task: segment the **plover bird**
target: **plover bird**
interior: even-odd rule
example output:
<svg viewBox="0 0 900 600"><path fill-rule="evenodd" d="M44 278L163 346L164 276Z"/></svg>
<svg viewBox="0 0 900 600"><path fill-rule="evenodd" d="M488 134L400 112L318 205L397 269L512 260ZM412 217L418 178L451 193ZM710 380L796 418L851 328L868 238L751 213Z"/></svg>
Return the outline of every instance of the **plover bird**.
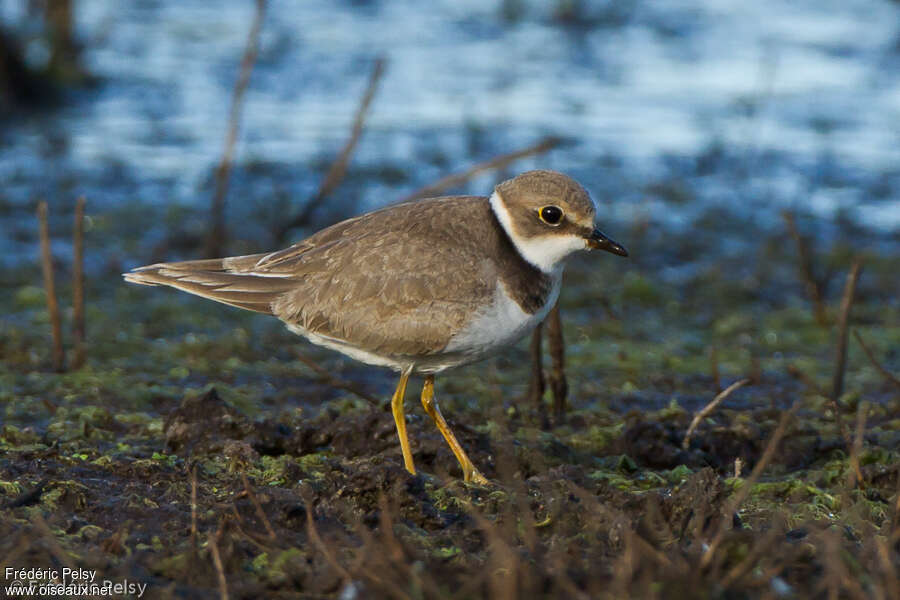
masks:
<svg viewBox="0 0 900 600"><path fill-rule="evenodd" d="M424 375L421 402L459 461L465 481L486 482L462 448L443 417L434 396L434 375L484 358L522 338L543 320L558 298L565 260L579 250L599 249L627 257L626 249L599 231L596 205L586 190L567 175L538 169L498 184L490 197L456 196L427 199L394 205L332 225L285 249L271 253L149 265L124 274L126 281L149 285L165 285L229 305L276 316L299 335L365 363L392 368L401 374L391 405L406 470L415 473L403 409L407 381L412 374Z"/></svg>

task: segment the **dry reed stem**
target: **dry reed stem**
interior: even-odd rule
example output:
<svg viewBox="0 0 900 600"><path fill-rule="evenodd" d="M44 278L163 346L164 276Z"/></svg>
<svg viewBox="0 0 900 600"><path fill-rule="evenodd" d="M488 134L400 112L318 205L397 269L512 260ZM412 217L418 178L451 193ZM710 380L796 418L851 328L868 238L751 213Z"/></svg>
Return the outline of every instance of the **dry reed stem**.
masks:
<svg viewBox="0 0 900 600"><path fill-rule="evenodd" d="M317 364L311 359L298 352L296 355L299 360L318 374L321 381L336 388L342 389L351 393L379 408L385 408L386 404L383 403L375 397L363 391L351 383L336 377L326 369Z"/></svg>
<svg viewBox="0 0 900 600"><path fill-rule="evenodd" d="M287 220L280 227L276 234L277 240L282 241L290 229L304 225L309 222L313 212L339 185L344 178L352 155L364 130L366 117L370 106L386 68L386 60L383 56L376 59L365 91L356 111L349 137L341 151L330 166L315 195L295 216Z"/></svg>
<svg viewBox="0 0 900 600"><path fill-rule="evenodd" d="M226 577L224 571L223 565L217 544L216 539L218 535L207 534L208 544L213 563L215 568L219 590L220 600L229 600L229 595Z"/></svg>
<svg viewBox="0 0 900 600"><path fill-rule="evenodd" d="M861 268L861 260L856 260L853 264L847 278L840 307L838 326L838 342L836 347L831 399L837 401L843 393L847 350L848 328L852 306L855 298L855 292Z"/></svg>
<svg viewBox="0 0 900 600"><path fill-rule="evenodd" d="M56 536L52 531L40 513L34 513L30 519L32 523L39 532L42 538L46 540L50 552L56 560L65 566L71 569L75 568L75 564L70 555L64 550Z"/></svg>
<svg viewBox="0 0 900 600"><path fill-rule="evenodd" d="M257 516L264 525L268 535L269 540L274 541L278 538L277 537L273 529L271 524L251 487L248 479L245 473L241 471L242 482L245 490L255 509Z"/></svg>
<svg viewBox="0 0 900 600"><path fill-rule="evenodd" d="M885 589L888 593L887 597L893 600L900 600L900 580L896 566L892 563L888 546L885 540L878 537L874 537L874 541L876 548L876 554L880 567L884 573L884 585Z"/></svg>
<svg viewBox="0 0 900 600"><path fill-rule="evenodd" d="M191 536L190 534L192 548L196 553L197 545L197 468L195 463L191 470Z"/></svg>
<svg viewBox="0 0 900 600"><path fill-rule="evenodd" d="M47 305L52 331L52 358L54 371L64 372L65 354L62 338L61 321L60 313L56 295L47 214L48 210L46 201L41 201L38 205L37 214L39 222L40 244L44 285Z"/></svg>
<svg viewBox="0 0 900 600"><path fill-rule="evenodd" d="M722 389L721 384L721 378L718 357L718 351L716 345L711 345L709 353L711 375L716 393L721 393Z"/></svg>
<svg viewBox="0 0 900 600"><path fill-rule="evenodd" d="M838 331L838 338L835 353L832 387L830 398L835 415L835 420L838 424L840 432L846 443L849 452L852 443L841 418L839 410L838 400L843 393L847 351L848 329L850 314L855 297L855 291L861 267L861 261L857 260L853 264L848 274L839 310Z"/></svg>
<svg viewBox="0 0 900 600"><path fill-rule="evenodd" d="M789 364L786 369L789 375L794 378L799 380L816 394L824 398L829 399L830 397L828 392L817 382L808 375L793 364Z"/></svg>
<svg viewBox="0 0 900 600"><path fill-rule="evenodd" d="M888 370L877 360L869 346L866 344L861 335L857 330L853 331L854 336L869 360L872 364L887 381L891 383L900 390L900 379Z"/></svg>
<svg viewBox="0 0 900 600"><path fill-rule="evenodd" d="M537 411L540 421L541 428L545 430L549 429L550 424L543 398L546 387L543 370L542 347L542 338L543 324L539 323L533 331L529 347L530 362L531 366L529 384L527 395L528 402L534 406Z"/></svg>
<svg viewBox="0 0 900 600"><path fill-rule="evenodd" d="M547 317L547 337L552 366L549 375L549 381L553 396L553 412L555 421L558 425L564 420L567 409L567 403L568 385L565 373L565 350L559 305L558 300Z"/></svg>
<svg viewBox="0 0 900 600"><path fill-rule="evenodd" d="M350 137L334 162L320 185L319 190L310 205L314 206L333 192L344 178L351 157L364 129L365 123L369 108L385 71L386 59L382 56L376 59L364 94L355 114Z"/></svg>
<svg viewBox="0 0 900 600"><path fill-rule="evenodd" d="M788 422L795 412L797 406L795 402L790 409L783 414L760 459L754 467L750 475L728 503L725 509L717 531L713 539L702 555L699 567L703 569L709 566L727 530L726 525L731 522L732 516L739 508L749 495L752 488L760 477L763 471L773 457L778 446L786 431Z"/></svg>
<svg viewBox="0 0 900 600"><path fill-rule="evenodd" d="M772 530L767 533L763 539L756 542L751 549L745 558L733 566L718 583L724 591L748 573L752 569L757 566L756 561L766 553L780 538L782 534L776 530Z"/></svg>
<svg viewBox="0 0 900 600"><path fill-rule="evenodd" d="M307 530L308 535L313 544L322 554L328 564L346 581L351 581L352 578L347 570L341 565L328 547L323 541L320 536L314 521L312 502L312 497L308 496L304 500L306 504Z"/></svg>
<svg viewBox="0 0 900 600"><path fill-rule="evenodd" d="M552 136L547 136L535 144L514 152L501 155L475 165L461 172L446 176L431 184L421 188L404 197L400 202L404 202L428 197L437 196L449 188L461 185L484 171L501 169L515 161L530 156L542 154L556 147L562 143L562 139Z"/></svg>
<svg viewBox="0 0 900 600"><path fill-rule="evenodd" d="M83 243L84 231L84 220L85 198L82 196L77 199L74 216L73 243L73 266L72 279L73 299L73 333L74 355L71 368L78 369L83 366L86 358L85 351L84 274L83 270L84 256L84 247Z"/></svg>
<svg viewBox="0 0 900 600"><path fill-rule="evenodd" d="M288 220L278 233L279 240L291 229L306 224L319 204L336 189L344 178L352 155L364 130L368 110L378 88L379 83L383 76L387 60L383 57L378 57L375 61L367 86L356 111L349 138L329 169L322 181L316 194L295 217Z"/></svg>
<svg viewBox="0 0 900 600"><path fill-rule="evenodd" d="M426 583L429 589L425 597L439 597L438 589L426 571L424 582L421 574L412 569L399 542L393 534L392 527L389 535L384 533L385 522L390 528L391 520L390 514L383 513L378 516L382 531L381 542L376 540L357 513L350 511L344 516L353 523L353 528L362 541L361 547L366 552L361 552L348 570L350 573L359 574L368 579L377 586L385 589L395 598L408 599L413 597L404 591L393 579L399 578L407 584L412 577L417 584ZM384 494L380 494L379 504L380 510L385 511ZM368 558L374 558L376 562L373 566L367 564ZM390 548L386 554L381 548L384 544ZM387 556L386 564L379 563L379 559L384 560ZM421 593L414 596L421 597Z"/></svg>
<svg viewBox="0 0 900 600"><path fill-rule="evenodd" d="M472 517L476 524L484 533L488 548L490 566L486 566L488 577L488 586L490 590L488 597L502 599L513 600L519 596L519 583L522 576L519 572L519 560L514 550L506 543L499 527L484 516L471 503L465 503L467 513Z"/></svg>
<svg viewBox="0 0 900 600"><path fill-rule="evenodd" d="M814 277L812 258L807 242L800 234L797 228L793 214L785 210L782 215L791 236L794 240L797 248L800 274L804 282L806 292L813 305L813 310L816 321L821 326L825 326L827 322L827 316L823 296L823 285Z"/></svg>
<svg viewBox="0 0 900 600"><path fill-rule="evenodd" d="M399 564L405 560L405 554L401 545L395 536L393 530L393 524L390 517L391 509L387 496L383 493L379 493L379 506L380 512L379 517L379 521L384 542L384 546L388 549L391 560Z"/></svg>
<svg viewBox="0 0 900 600"><path fill-rule="evenodd" d="M718 407L718 405L726 399L732 393L750 382L749 377L735 382L718 394L704 407L693 418L685 435L682 445L683 449L687 449L694 432L701 422Z"/></svg>
<svg viewBox="0 0 900 600"><path fill-rule="evenodd" d="M863 439L865 430L866 414L866 403L862 400L857 407L857 413L855 433L850 449L849 455L850 471L848 475L848 489L852 489L855 487L862 489L865 487L863 475L861 470L859 458L862 451Z"/></svg>
<svg viewBox="0 0 900 600"><path fill-rule="evenodd" d="M229 121L222 158L216 172L214 194L212 200L210 217L212 225L206 241L206 255L210 258L221 256L225 243L226 232L225 223L225 203L238 133L243 100L258 53L260 34L266 7L266 0L256 0L256 11L248 36L241 63L240 71L233 92L229 115Z"/></svg>

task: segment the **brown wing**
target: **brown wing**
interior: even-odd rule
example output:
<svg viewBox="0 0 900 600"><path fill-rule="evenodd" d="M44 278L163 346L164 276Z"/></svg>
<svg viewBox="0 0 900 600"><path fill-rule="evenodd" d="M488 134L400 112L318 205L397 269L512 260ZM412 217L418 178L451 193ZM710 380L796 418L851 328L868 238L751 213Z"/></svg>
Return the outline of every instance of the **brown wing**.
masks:
<svg viewBox="0 0 900 600"><path fill-rule="evenodd" d="M149 285L166 285L223 303L277 316L310 332L336 339L369 351L396 356L438 353L484 302L492 298L497 279L497 266L490 253L498 242L498 227L485 197L449 197L396 205L336 224L291 247L272 253L218 259L154 264L124 274L127 281Z"/></svg>
<svg viewBox="0 0 900 600"><path fill-rule="evenodd" d="M387 208L324 230L294 248L272 255L265 263L267 268L289 271L299 275L296 286L274 302L273 311L279 317L308 331L347 342L368 351L396 356L438 353L466 323L477 309L492 298L497 281L496 264L490 258L490 249L497 234L487 199L476 197L455 197L420 201Z"/></svg>

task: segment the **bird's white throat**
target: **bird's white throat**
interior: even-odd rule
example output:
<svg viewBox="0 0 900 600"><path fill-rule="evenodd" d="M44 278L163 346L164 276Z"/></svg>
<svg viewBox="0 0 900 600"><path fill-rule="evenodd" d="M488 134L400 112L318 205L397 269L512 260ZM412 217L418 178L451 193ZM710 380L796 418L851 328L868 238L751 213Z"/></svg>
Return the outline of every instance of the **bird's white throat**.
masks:
<svg viewBox="0 0 900 600"><path fill-rule="evenodd" d="M494 213L521 256L545 273L552 273L563 267L563 261L574 252L585 248L585 240L579 236L554 233L533 237L522 236L516 231L508 210L502 198L495 190L490 197L490 204Z"/></svg>

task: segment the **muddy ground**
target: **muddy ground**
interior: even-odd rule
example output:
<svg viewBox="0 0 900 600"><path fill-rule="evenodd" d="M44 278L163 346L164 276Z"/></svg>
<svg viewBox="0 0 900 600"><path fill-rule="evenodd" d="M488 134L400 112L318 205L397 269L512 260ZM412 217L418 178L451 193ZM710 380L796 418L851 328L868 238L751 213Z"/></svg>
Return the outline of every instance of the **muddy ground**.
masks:
<svg viewBox="0 0 900 600"><path fill-rule="evenodd" d="M125 236L122 215L92 214L87 253L95 266L88 288L88 364L61 374L51 372L48 318L36 261L5 272L0 338L0 566L96 569L98 579L146 583L151 598L531 598L900 598L900 389L873 365L851 334L843 395L830 402L840 297L853 260L864 261L850 322L886 369L900 375L900 239L843 221L826 224L800 213L797 227L810 238L815 274L825 280L826 323L817 323L799 275L797 251L783 221L720 208L695 212L693 220L675 225L648 211L627 228L608 232L632 251L630 260L594 254L576 259L567 273L562 299L570 409L543 429L542 408L525 399L530 366L526 342L491 360L437 378L437 395L453 429L492 485L464 484L456 460L418 404L419 381L407 393L408 422L418 476L404 471L388 403L395 376L304 344L272 320L163 290L120 284L123 259L102 253L116 236ZM693 416L723 388L744 377L751 380L702 421L685 449L681 444ZM690 190L662 180L645 192L675 210L690 202ZM171 244L155 247L162 256L192 252L190 232L180 238L175 214ZM69 307L68 258L58 264L61 304ZM60 215L53 233L64 246L70 215ZM298 352L329 372L327 377L295 358ZM147 246L133 250L152 261Z"/></svg>

